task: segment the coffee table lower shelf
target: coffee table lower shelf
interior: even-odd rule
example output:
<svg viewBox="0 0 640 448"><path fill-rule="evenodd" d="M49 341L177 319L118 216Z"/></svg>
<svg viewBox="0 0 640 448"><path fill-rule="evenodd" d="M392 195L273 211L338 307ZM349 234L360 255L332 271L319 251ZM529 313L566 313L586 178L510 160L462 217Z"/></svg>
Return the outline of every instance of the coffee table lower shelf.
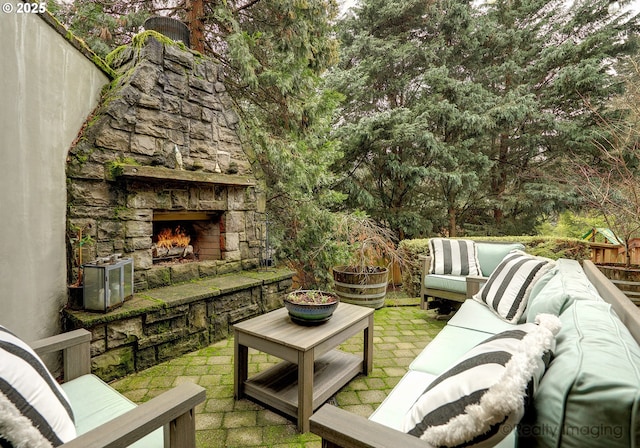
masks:
<svg viewBox="0 0 640 448"><path fill-rule="evenodd" d="M298 365L284 361L250 378L244 382L244 394L255 399L292 417L298 417ZM332 350L314 361L313 392L313 410L318 408L359 373L363 371L363 361L361 357L336 350Z"/></svg>

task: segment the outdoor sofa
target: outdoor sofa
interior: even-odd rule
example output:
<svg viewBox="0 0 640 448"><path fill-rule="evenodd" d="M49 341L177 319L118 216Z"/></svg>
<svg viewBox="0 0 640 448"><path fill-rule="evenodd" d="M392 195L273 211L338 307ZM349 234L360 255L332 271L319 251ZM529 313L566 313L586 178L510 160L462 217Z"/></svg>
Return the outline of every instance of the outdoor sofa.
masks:
<svg viewBox="0 0 640 448"><path fill-rule="evenodd" d="M408 371L368 420L328 404L321 407L310 419L311 432L321 436L325 447L424 447L433 445L404 431L417 431L417 436L427 434L427 430L413 425L422 417L423 407L434 406L439 413L450 408L450 403L432 402L443 398L432 392L444 388L452 401L462 396L472 396L476 391L474 381L486 382L492 375L480 370L467 379L457 375L466 372L461 367L471 358L468 354L524 330L546 335L545 343L524 344L524 337L510 359L528 357L519 352L539 352L541 359L533 358L534 373L516 404L483 417L491 424L483 436L475 435L473 446L614 447L636 447L640 436L640 311L591 262L560 259L529 288L529 296L517 320L507 321L479 297L466 300L441 331L412 362ZM478 409L455 408L451 420L444 419L427 437L445 438L459 436L459 431L467 431L463 437L469 437L466 417ZM499 395L501 390L510 396L513 377L520 381L520 375L499 366L490 390L502 405L510 400ZM544 329L532 323L537 320L551 325ZM493 274L489 280L499 284ZM486 402L478 408L486 409Z"/></svg>
<svg viewBox="0 0 640 448"><path fill-rule="evenodd" d="M84 448L95 447L117 447L132 446L138 448L154 447L161 448L166 446L177 448L195 447L195 407L206 399L205 389L193 383L182 384L138 406L119 393L90 372L90 331L80 329L37 341L28 345L0 325L0 446L7 446L55 446ZM39 356L62 351L64 381L60 387L46 369Z"/></svg>

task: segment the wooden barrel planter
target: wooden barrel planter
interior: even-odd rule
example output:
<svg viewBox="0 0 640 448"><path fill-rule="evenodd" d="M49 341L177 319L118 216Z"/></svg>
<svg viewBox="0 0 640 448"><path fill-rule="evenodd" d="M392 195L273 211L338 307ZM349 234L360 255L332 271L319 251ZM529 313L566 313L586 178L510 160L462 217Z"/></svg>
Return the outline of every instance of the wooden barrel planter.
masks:
<svg viewBox="0 0 640 448"><path fill-rule="evenodd" d="M389 270L384 267L366 267L364 272L360 272L358 267L351 266L339 266L333 268L334 288L335 293L339 296L341 301L357 305L365 306L377 309L383 307L387 289Z"/></svg>

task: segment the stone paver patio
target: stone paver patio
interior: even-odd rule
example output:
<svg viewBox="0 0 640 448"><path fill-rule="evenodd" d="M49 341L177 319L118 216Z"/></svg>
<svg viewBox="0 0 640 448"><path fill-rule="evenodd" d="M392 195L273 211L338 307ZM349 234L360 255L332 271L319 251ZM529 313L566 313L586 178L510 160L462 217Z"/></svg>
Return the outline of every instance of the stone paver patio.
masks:
<svg viewBox="0 0 640 448"><path fill-rule="evenodd" d="M206 388L207 400L196 409L197 445L201 447L321 447L320 438L311 433L299 434L294 422L249 400L235 401L233 395L233 337L213 344L208 347L182 356L113 382L112 386L135 402L143 402L183 382L194 382ZM353 413L368 417L407 371L408 366L413 359L443 327L446 322L436 320L433 312L420 310L416 300L410 299L401 302L404 306L388 306L397 302L389 301L386 307L376 310L374 317L374 367L370 376L359 375L329 401ZM250 349L249 375L279 362L278 358ZM362 337L358 335L341 345L342 350L355 353L362 352Z"/></svg>

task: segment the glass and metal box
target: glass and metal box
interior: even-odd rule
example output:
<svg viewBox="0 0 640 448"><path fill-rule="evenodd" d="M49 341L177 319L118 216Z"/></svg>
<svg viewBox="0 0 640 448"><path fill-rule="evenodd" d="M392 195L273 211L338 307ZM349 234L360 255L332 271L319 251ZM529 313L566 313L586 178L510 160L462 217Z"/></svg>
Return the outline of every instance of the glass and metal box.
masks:
<svg viewBox="0 0 640 448"><path fill-rule="evenodd" d="M83 305L86 310L105 312L120 305L126 300L133 296L133 258L127 258L91 263L83 264L83 280L84 286L83 301Z"/></svg>

